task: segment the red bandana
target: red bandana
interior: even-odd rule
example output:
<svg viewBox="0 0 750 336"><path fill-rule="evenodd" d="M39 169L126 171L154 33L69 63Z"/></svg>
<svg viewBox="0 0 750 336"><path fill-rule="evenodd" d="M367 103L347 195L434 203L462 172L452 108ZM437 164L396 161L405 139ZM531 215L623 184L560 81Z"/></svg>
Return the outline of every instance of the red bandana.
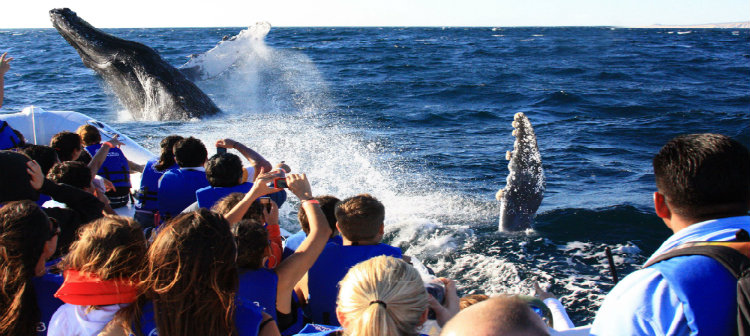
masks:
<svg viewBox="0 0 750 336"><path fill-rule="evenodd" d="M137 294L136 284L126 279L101 280L95 274L73 270L67 270L63 273L65 278L64 282L54 296L64 302L75 305L109 305L116 304L131 303L135 301Z"/></svg>

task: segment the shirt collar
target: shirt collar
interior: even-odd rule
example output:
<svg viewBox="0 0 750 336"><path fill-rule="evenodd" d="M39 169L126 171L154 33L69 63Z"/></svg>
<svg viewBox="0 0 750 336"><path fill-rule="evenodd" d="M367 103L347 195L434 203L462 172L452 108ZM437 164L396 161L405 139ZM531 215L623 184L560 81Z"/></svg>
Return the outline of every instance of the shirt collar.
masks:
<svg viewBox="0 0 750 336"><path fill-rule="evenodd" d="M188 170L199 171L205 172L205 167L201 166L202 167L190 167L178 168L182 171Z"/></svg>
<svg viewBox="0 0 750 336"><path fill-rule="evenodd" d="M738 216L734 217L730 217L710 220L693 224L681 230L669 237L649 259L653 259L656 256L668 251L681 244L696 241L723 241L732 240L739 229L744 229L750 231L750 216Z"/></svg>

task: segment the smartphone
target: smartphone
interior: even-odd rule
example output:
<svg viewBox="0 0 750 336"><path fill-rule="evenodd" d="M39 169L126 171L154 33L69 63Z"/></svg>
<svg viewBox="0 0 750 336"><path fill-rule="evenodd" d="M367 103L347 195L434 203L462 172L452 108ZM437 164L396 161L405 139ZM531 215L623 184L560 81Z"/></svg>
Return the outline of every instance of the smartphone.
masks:
<svg viewBox="0 0 750 336"><path fill-rule="evenodd" d="M288 188L288 186L285 178L275 178L273 181L273 182L268 183L268 187L273 188L278 188L276 189L283 188Z"/></svg>
<svg viewBox="0 0 750 336"><path fill-rule="evenodd" d="M217 147L216 150L217 154L225 154L227 153L227 149L223 147Z"/></svg>
<svg viewBox="0 0 750 336"><path fill-rule="evenodd" d="M265 209L265 211L270 213L272 207L271 205L271 201L270 197L265 196L259 198L260 203Z"/></svg>

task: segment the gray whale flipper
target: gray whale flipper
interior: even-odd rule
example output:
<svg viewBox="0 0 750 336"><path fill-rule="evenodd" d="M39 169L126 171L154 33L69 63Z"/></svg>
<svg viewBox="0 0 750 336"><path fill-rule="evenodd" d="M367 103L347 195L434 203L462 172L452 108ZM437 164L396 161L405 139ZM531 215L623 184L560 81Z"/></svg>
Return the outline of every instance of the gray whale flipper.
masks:
<svg viewBox="0 0 750 336"><path fill-rule="evenodd" d="M128 109L136 120L182 120L220 113L220 110L208 96L174 67L165 61L151 48L139 43L118 38L93 27L69 9L51 9L50 16L53 25L64 39L77 50L85 66L91 68L107 82L123 105Z"/></svg>
<svg viewBox="0 0 750 336"><path fill-rule="evenodd" d="M501 203L501 207L499 223L499 229L503 231L517 231L531 228L534 216L542 201L545 188L545 180L541 157L533 128L529 120L522 112L515 114L513 124L514 129L512 134L515 138L513 152L507 152L506 157L509 161L508 167L509 171L505 187L497 192L496 197Z"/></svg>

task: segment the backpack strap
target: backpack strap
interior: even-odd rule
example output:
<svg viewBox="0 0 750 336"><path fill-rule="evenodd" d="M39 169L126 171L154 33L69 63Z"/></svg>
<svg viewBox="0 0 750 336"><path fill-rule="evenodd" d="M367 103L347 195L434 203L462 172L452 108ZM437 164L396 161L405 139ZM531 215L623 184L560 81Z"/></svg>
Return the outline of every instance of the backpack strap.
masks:
<svg viewBox="0 0 750 336"><path fill-rule="evenodd" d="M744 230L739 230L736 235L737 241L733 241L725 242L721 241L705 242L693 242L681 245L674 249L657 257L645 265L644 268L649 267L662 261L681 256L700 255L710 257L723 266L732 276L738 280L736 293L737 297L737 327L740 335L750 335L750 245L748 233Z"/></svg>
<svg viewBox="0 0 750 336"><path fill-rule="evenodd" d="M679 256L700 255L710 257L724 266L734 277L738 279L743 275L743 271L750 268L750 258L747 257L750 253L750 242L696 242L682 245L666 253L660 255L645 265L644 268L649 267L654 264Z"/></svg>

